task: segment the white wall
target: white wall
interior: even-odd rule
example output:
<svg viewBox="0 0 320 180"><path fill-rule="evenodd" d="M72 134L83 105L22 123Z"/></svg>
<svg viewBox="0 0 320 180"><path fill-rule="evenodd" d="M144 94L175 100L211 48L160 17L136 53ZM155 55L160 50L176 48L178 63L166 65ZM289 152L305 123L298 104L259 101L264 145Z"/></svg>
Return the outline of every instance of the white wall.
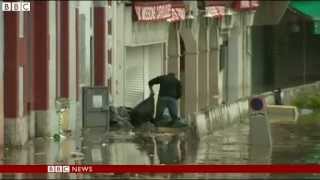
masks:
<svg viewBox="0 0 320 180"><path fill-rule="evenodd" d="M52 131L57 128L58 122L57 124L56 117L55 109L56 91L56 80L57 82L56 75L56 56L57 58L56 49L56 40L57 36L56 29L56 1L49 1L49 36L50 34L49 51L50 55L49 56L49 109L51 112L51 117L48 123L50 124L51 130Z"/></svg>
<svg viewBox="0 0 320 180"><path fill-rule="evenodd" d="M69 125L69 129L74 130L75 128L76 119L77 112L76 114L77 109L76 98L76 51L76 14L75 9L78 5L78 1L69 1L69 96L70 104Z"/></svg>
<svg viewBox="0 0 320 180"><path fill-rule="evenodd" d="M49 24L50 46L49 53L50 51L49 62L49 107L53 107L55 102L56 94L56 56L56 37L57 33L56 32L56 2L54 1L49 1Z"/></svg>
<svg viewBox="0 0 320 180"><path fill-rule="evenodd" d="M125 54L124 41L125 41L124 34L124 7L123 3L119 3L119 5L117 1L112 1L112 8L113 8L112 12L113 14L112 27L113 37L112 35L113 46L112 50L113 60L112 72L113 76L112 81L112 95L115 107L116 106L120 106L124 104L124 80L123 80L125 75L123 69L125 68L123 64L125 58Z"/></svg>
<svg viewBox="0 0 320 180"><path fill-rule="evenodd" d="M199 109L203 109L209 105L209 70L212 70L211 68L209 69L209 31L209 27L208 23L204 20L203 19L200 25L199 36L198 42L199 40L199 60L198 68L199 73L198 77L199 87Z"/></svg>
<svg viewBox="0 0 320 180"><path fill-rule="evenodd" d="M220 71L219 65L220 67L219 58L219 49L220 51L219 44L219 31L216 23L213 23L211 26L209 38L209 48L210 53L209 58L209 92L210 100L209 105L212 105L217 104L221 101L222 97L222 83L223 77L224 76L220 75L224 73Z"/></svg>
<svg viewBox="0 0 320 180"><path fill-rule="evenodd" d="M77 5L77 2L75 1L69 1L69 99L73 101L76 99L76 26L75 9Z"/></svg>
<svg viewBox="0 0 320 180"><path fill-rule="evenodd" d="M227 65L228 71L228 75L227 79L228 83L228 92L227 98L229 102L231 102L241 97L242 93L243 71L242 65L243 67L243 37L242 20L241 16L239 14L235 15L234 14L236 24L235 25L231 31L231 35L229 37L229 43L228 56L229 56Z"/></svg>
<svg viewBox="0 0 320 180"><path fill-rule="evenodd" d="M132 18L133 14L132 9L131 7L124 7L124 23L122 27L124 28L125 44L128 46L139 46L144 45L161 43L167 41L168 37L169 25L166 21L162 22L133 22Z"/></svg>
<svg viewBox="0 0 320 180"><path fill-rule="evenodd" d="M166 48L167 48L166 61L164 65L164 73L171 72L175 73L177 78L180 79L180 41L179 32L178 32L176 27L172 24L169 28L169 36Z"/></svg>
<svg viewBox="0 0 320 180"><path fill-rule="evenodd" d="M249 96L251 93L252 75L251 77L252 71L252 63L251 38L251 27L247 26L244 26L243 36L244 38L244 48L243 53L244 57L243 71L244 78L243 76L244 83L243 81L243 96Z"/></svg>
<svg viewBox="0 0 320 180"><path fill-rule="evenodd" d="M90 12L90 8L92 8L92 1L79 1L79 13L80 17L79 19L80 29L79 31L80 35L79 39L81 43L79 48L80 52L80 79L81 86L87 85L86 86L90 85L90 75L91 77L90 70L91 67L90 62L90 35L92 35L92 29L90 25L90 20L91 16Z"/></svg>
<svg viewBox="0 0 320 180"><path fill-rule="evenodd" d="M20 65L18 67L18 79L19 77L18 84L18 113L19 117L23 117L24 105L24 80L23 76L25 68L24 66ZM19 26L19 33L18 38L24 38L24 17L23 12L19 12L19 16L18 20Z"/></svg>

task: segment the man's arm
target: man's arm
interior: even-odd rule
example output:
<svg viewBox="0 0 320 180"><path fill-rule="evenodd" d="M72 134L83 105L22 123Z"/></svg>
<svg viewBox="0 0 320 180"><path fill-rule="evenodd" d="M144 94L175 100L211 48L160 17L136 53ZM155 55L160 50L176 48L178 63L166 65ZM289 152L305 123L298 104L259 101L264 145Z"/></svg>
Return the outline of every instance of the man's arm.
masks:
<svg viewBox="0 0 320 180"><path fill-rule="evenodd" d="M156 84L160 84L161 80L161 77L163 76L159 76L155 78L150 80L148 84L149 84L149 86L151 89L153 85Z"/></svg>
<svg viewBox="0 0 320 180"><path fill-rule="evenodd" d="M154 94L152 87L154 84L160 84L162 77L163 76L157 76L159 77L154 77L156 78L152 79L148 82L149 86L149 87L151 94Z"/></svg>

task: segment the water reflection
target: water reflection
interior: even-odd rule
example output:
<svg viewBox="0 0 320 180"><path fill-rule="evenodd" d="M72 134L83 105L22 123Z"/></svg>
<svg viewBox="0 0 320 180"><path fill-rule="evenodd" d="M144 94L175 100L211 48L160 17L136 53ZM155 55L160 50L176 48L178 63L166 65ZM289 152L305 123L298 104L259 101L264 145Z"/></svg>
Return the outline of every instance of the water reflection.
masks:
<svg viewBox="0 0 320 180"><path fill-rule="evenodd" d="M105 164L112 164L116 165L127 164L143 164L147 165L152 164L176 164L183 163L185 159L186 153L186 144L185 139L182 134L146 134L138 133L131 138L123 140L118 139L118 137L114 138L110 138L103 141L94 143L86 141L83 142L82 146L83 152L85 156L84 161L85 164L95 164L99 163L99 161Z"/></svg>
<svg viewBox="0 0 320 180"><path fill-rule="evenodd" d="M238 123L231 127L217 132L199 141L188 132L174 133L126 132L116 131L107 133L97 130L89 130L84 132L82 137L70 137L65 139L60 142L55 142L49 138L38 138L21 148L2 149L4 157L1 163L8 164L143 164L147 165L152 164L260 164L288 164L307 163L318 164L320 161L320 133L317 126L302 126L295 124L286 124L276 123L272 124L273 144L272 149L260 146L256 147L248 145L248 137L249 129L248 124L242 123ZM133 175L143 179L151 176L163 179L176 178L197 178L201 179L224 178L266 178L271 176L268 174L260 174L256 175L248 174L178 174L172 175L168 174L154 175L144 175ZM117 177L120 175L86 175L64 174L39 174L35 175L19 174L3 174L1 178L11 179L16 178L28 178L32 179L55 178L98 178ZM271 175L272 178L282 177L287 175ZM300 177L313 176L311 175L298 175Z"/></svg>

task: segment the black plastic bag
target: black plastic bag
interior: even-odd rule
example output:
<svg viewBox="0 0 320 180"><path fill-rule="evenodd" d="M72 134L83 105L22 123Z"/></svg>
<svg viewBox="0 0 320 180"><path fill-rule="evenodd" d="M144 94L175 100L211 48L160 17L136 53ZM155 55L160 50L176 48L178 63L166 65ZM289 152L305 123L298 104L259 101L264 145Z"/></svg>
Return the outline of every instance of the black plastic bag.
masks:
<svg viewBox="0 0 320 180"><path fill-rule="evenodd" d="M140 103L135 107L133 109L130 113L131 123L133 126L137 127L146 122L151 122L153 121L154 109L154 98L152 93L148 98Z"/></svg>
<svg viewBox="0 0 320 180"><path fill-rule="evenodd" d="M110 109L110 126L113 128L128 129L132 129L133 127L133 126L130 121L130 112L132 109L133 108L125 107L115 107L111 106Z"/></svg>

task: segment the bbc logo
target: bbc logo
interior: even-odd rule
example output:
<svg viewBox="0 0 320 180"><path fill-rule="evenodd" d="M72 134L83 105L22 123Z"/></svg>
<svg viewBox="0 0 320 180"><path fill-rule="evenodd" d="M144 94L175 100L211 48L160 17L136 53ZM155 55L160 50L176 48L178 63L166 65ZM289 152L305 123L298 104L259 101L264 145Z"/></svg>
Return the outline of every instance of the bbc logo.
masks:
<svg viewBox="0 0 320 180"><path fill-rule="evenodd" d="M68 166L54 165L50 165L52 166L48 166L47 172L50 173L69 173L70 171L70 167Z"/></svg>
<svg viewBox="0 0 320 180"><path fill-rule="evenodd" d="M30 11L31 7L30 2L2 2L2 11Z"/></svg>

